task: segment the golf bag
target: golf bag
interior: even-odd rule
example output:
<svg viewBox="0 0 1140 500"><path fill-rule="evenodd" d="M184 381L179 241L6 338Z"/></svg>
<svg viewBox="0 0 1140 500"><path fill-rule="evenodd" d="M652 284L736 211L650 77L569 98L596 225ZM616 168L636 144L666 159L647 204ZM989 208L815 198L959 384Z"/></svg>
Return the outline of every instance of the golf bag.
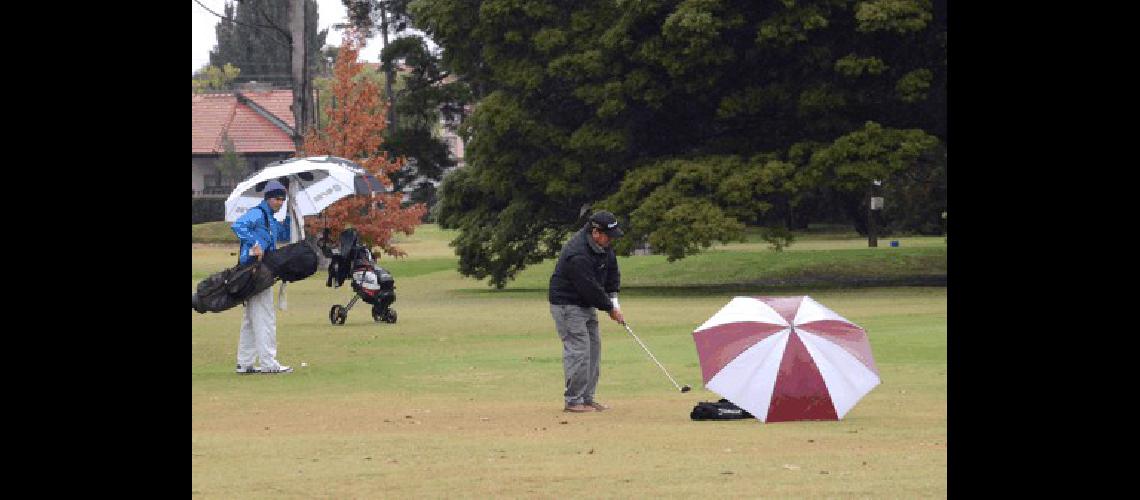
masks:
<svg viewBox="0 0 1140 500"><path fill-rule="evenodd" d="M288 282L298 281L314 274L319 266L319 249L313 241L307 239L302 241L286 245L268 252L259 260L254 260L211 275L198 284L197 291L192 294L192 308L199 313L212 312L220 312L234 307L253 295L271 287L277 279Z"/></svg>
<svg viewBox="0 0 1140 500"><path fill-rule="evenodd" d="M247 298L272 286L277 278L269 267L259 260L253 260L245 264L241 264L214 274L199 282L197 289L192 295L192 308L199 313L216 312L227 310L241 303Z"/></svg>
<svg viewBox="0 0 1140 500"><path fill-rule="evenodd" d="M717 402L699 402L692 410L690 416L692 420L733 420L754 418L754 416L747 411L740 408L727 400L722 398Z"/></svg>
<svg viewBox="0 0 1140 500"><path fill-rule="evenodd" d="M321 251L313 240L306 238L305 240L285 245L264 255L262 260L281 281L290 282L298 281L313 275L319 266Z"/></svg>
<svg viewBox="0 0 1140 500"><path fill-rule="evenodd" d="M357 300L362 300L372 306L372 318L377 322L395 323L397 319L396 310L390 307L395 299L395 280L389 272L376 264L370 250L359 241L359 237L354 229L350 228L343 231L340 236L338 249L326 243L323 248L330 261L326 286L338 288L348 279L355 294L346 306L333 305L329 313L330 322L335 325L344 323L350 310ZM320 240L328 242L328 229Z"/></svg>

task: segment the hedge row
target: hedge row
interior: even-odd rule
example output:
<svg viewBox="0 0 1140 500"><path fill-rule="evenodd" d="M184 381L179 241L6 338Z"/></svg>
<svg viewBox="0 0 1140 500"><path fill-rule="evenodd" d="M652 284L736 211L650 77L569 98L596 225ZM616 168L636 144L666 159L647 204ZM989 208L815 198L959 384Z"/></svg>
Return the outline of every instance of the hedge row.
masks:
<svg viewBox="0 0 1140 500"><path fill-rule="evenodd" d="M192 198L192 224L197 224L205 222L224 221L224 199L216 198Z"/></svg>

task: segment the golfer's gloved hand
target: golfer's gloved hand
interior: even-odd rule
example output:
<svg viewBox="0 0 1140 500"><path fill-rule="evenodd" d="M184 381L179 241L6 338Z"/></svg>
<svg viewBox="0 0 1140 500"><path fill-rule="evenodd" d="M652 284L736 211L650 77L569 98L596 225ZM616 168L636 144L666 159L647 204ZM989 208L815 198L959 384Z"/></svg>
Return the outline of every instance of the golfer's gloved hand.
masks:
<svg viewBox="0 0 1140 500"><path fill-rule="evenodd" d="M624 316L621 311L621 310L615 307L608 312L611 319L621 324L625 324Z"/></svg>
<svg viewBox="0 0 1140 500"><path fill-rule="evenodd" d="M610 299L613 306L612 310L608 313L611 318L615 321L621 324L624 324L624 317L620 309L620 305L617 292L609 294Z"/></svg>

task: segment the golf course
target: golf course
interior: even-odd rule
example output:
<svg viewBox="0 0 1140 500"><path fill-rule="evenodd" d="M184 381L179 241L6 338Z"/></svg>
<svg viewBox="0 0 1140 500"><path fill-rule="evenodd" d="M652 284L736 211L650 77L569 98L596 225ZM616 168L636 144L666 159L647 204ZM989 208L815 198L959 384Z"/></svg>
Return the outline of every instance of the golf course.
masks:
<svg viewBox="0 0 1140 500"><path fill-rule="evenodd" d="M545 294L553 260L529 267L501 291L458 273L455 252L447 243L458 233L427 224L394 240L407 257L381 256L378 263L395 276L397 323L373 322L368 305L358 301L342 326L329 323L330 307L347 304L354 294L349 285L326 287L326 269L286 287L287 310L277 312L278 359L296 372L276 375L236 375L234 369L242 306L218 313L192 313L192 495L196 498L557 498L571 496L591 498L934 498L947 496L947 240L941 236L889 236L870 249L866 237L844 230L804 231L784 251L775 251L756 235L670 263L661 255L618 257L622 276L621 306L629 325L678 383L692 385L692 392L680 393L627 331L601 313L602 353L597 399L612 408L602 413L563 413L561 350ZM762 296L808 296L867 331L880 382L840 420L763 423L758 420L692 421L688 415L696 403L722 398L704 387L692 332L737 295ZM203 278L236 264L238 245L226 222L193 225L192 290Z"/></svg>

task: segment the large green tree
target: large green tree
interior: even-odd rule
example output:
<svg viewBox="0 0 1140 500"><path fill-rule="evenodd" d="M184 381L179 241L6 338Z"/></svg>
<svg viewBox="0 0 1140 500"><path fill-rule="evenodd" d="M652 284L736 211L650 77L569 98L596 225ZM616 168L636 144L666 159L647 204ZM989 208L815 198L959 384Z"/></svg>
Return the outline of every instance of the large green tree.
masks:
<svg viewBox="0 0 1140 500"><path fill-rule="evenodd" d="M410 8L419 26L444 48L444 63L476 90L479 103L464 125L468 169L448 177L442 186L440 223L460 230L455 242L461 272L501 287L521 269L555 255L566 235L580 226L589 209L609 208L629 218L624 251L644 241L678 259L713 242L737 238L743 225L765 223L775 211L835 209L859 218L872 181L907 182L909 172L925 167L922 177L944 185L944 156L931 151L945 146L946 3L927 0L582 0L414 0ZM908 190L913 196L945 194L936 190ZM920 202L944 206L944 198Z"/></svg>
<svg viewBox="0 0 1140 500"><path fill-rule="evenodd" d="M217 44L210 54L210 65L220 68L229 63L243 70L234 81L239 83L252 81L269 82L287 88L291 82L291 44L289 2L278 0L238 0L236 5L227 1L223 14L216 27ZM328 29L318 31L319 19L316 0L305 0L305 34L306 60L311 74L318 74L326 70L327 60L321 51L324 45Z"/></svg>
<svg viewBox="0 0 1140 500"><path fill-rule="evenodd" d="M411 202L434 206L436 199L435 185L446 171L457 164L448 146L441 137L442 127L448 127L453 131L462 120L464 108L471 98L465 83L454 78L443 67L439 56L431 51L423 37L405 32L415 27L415 20L408 11L408 0L342 0L352 26L371 37L381 37L384 45L381 55L384 73L389 78L384 87L390 104L390 125L382 147L394 157L404 157L408 160L403 169L389 176L396 190L410 189ZM397 72L397 64L404 66L407 71Z"/></svg>
<svg viewBox="0 0 1140 500"><path fill-rule="evenodd" d="M390 176L398 190L411 186L413 201L434 205L435 197L434 181L439 181L445 171L457 164L441 134L445 126L453 130L461 121L465 104L469 103L470 93L464 82L449 78L449 74L442 69L439 57L431 52L420 36L408 36L394 40L385 47L381 55L384 65L388 67L400 62L408 69L394 95L396 126L390 129L383 147L393 155L408 158L408 167Z"/></svg>

